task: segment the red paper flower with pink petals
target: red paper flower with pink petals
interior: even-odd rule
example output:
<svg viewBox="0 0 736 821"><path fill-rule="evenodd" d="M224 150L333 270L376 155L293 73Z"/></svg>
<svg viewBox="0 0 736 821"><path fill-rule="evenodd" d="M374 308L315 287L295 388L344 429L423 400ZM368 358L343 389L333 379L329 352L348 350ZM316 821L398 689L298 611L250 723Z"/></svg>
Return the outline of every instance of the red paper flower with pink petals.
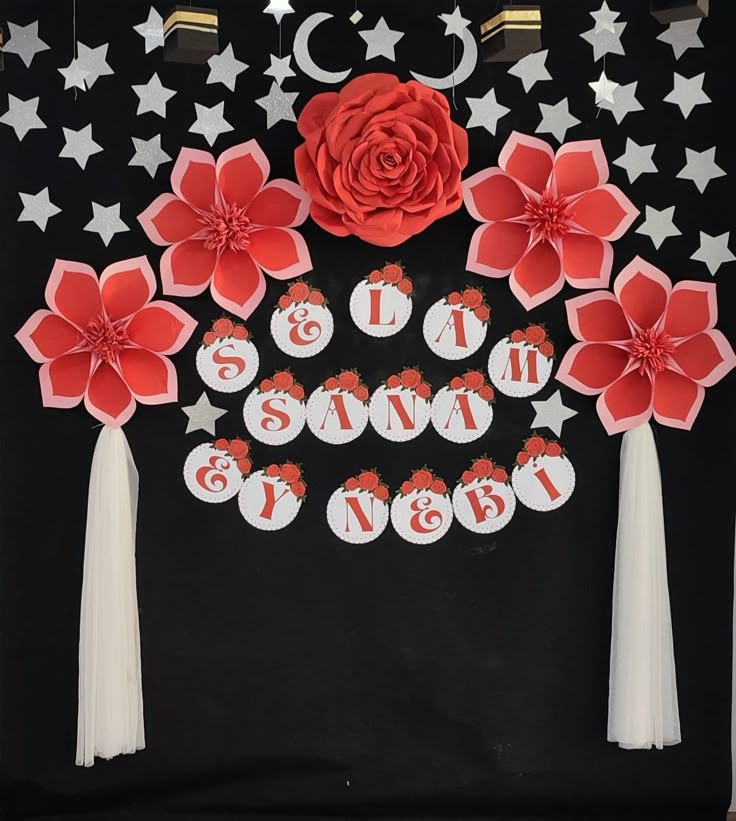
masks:
<svg viewBox="0 0 736 821"><path fill-rule="evenodd" d="M640 213L617 187L608 184L608 165L600 140L572 142L564 145L555 153L545 141L513 131L499 156L499 167L486 168L463 182L465 205L472 216L483 223L472 236L466 269L484 276L499 278L510 276L511 290L527 311L556 295L567 281L576 288L608 287L613 259L611 241L620 238Z"/></svg>
<svg viewBox="0 0 736 821"><path fill-rule="evenodd" d="M119 427L131 418L138 401L148 405L175 401L177 397L177 374L167 355L178 352L188 340L197 322L177 306L167 301L150 301L156 289L156 278L146 258L140 257L115 263L105 269L99 279L91 267L83 263L56 260L44 294L49 308L36 311L15 336L32 359L40 364L40 381L43 404L50 407L72 408L83 399L90 414L110 427Z"/></svg>
<svg viewBox="0 0 736 821"><path fill-rule="evenodd" d="M690 429L701 407L706 387L712 386L736 365L736 356L726 337L714 327L717 320L716 286L712 283L682 281L673 286L668 276L637 256L618 276L614 284L614 292L599 291L566 301L569 325L578 342L566 354L558 370L557 379L581 393L599 396L596 409L609 434L625 431L644 423L653 416L660 423L677 428Z"/></svg>
<svg viewBox="0 0 736 821"><path fill-rule="evenodd" d="M138 218L149 238L157 244L170 246L161 257L161 279L164 293L177 296L199 295L209 284L214 300L225 309L246 320L263 298L266 288L264 272L277 279L290 279L311 270L311 260L305 240L293 227L303 223L309 212L310 198L298 184L284 179L267 181L270 171L269 161L254 139L224 151L216 161L209 152L183 147L172 171L171 182L174 193L161 194Z"/></svg>

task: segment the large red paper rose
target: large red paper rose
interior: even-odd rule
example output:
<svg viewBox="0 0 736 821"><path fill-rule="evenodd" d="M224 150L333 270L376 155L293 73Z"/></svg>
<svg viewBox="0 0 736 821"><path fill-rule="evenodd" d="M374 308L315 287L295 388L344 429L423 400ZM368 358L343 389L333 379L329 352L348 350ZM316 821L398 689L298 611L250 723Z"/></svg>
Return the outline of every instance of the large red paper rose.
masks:
<svg viewBox="0 0 736 821"><path fill-rule="evenodd" d="M297 128L306 141L294 152L298 180L312 198L311 216L324 229L338 236L356 235L367 242L386 247L395 246L423 230L434 221L457 210L462 203L461 174L468 162L468 142L465 130L451 121L448 102L442 94L416 81L401 83L395 75L375 73L359 77L347 84L341 91L318 94L310 100L299 116Z"/></svg>
<svg viewBox="0 0 736 821"><path fill-rule="evenodd" d="M609 434L625 431L644 423L653 416L660 423L677 428L690 429L701 407L706 387L712 386L736 365L736 356L726 337L714 327L717 320L716 286L712 283L682 281L673 286L668 276L637 256L615 279L614 292L598 291L569 300L566 304L570 329L578 342L569 349L559 367L557 379L581 393L600 396L597 401L598 414Z"/></svg>

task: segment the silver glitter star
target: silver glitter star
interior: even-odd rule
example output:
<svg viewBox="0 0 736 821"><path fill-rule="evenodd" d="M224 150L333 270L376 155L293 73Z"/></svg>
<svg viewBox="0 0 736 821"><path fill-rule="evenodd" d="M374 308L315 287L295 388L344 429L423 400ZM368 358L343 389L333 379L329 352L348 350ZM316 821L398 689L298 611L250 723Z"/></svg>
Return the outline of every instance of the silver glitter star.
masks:
<svg viewBox="0 0 736 821"><path fill-rule="evenodd" d="M405 33L397 30L391 30L388 26L384 17L380 17L374 29L365 29L358 32L367 45L365 60L369 60L379 57L384 57L395 62L395 45L403 38Z"/></svg>
<svg viewBox="0 0 736 821"><path fill-rule="evenodd" d="M172 158L161 148L161 135L157 134L147 140L134 137L132 139L135 149L135 153L128 164L131 166L140 166L145 168L153 179L160 164L171 161Z"/></svg>
<svg viewBox="0 0 736 821"><path fill-rule="evenodd" d="M29 131L33 129L41 129L46 128L45 124L40 118L37 113L39 101L38 97L24 101L8 93L8 111L0 118L0 122L10 126L14 129L18 139L22 140Z"/></svg>
<svg viewBox="0 0 736 821"><path fill-rule="evenodd" d="M611 111L618 124L622 122L625 116L630 113L643 110L643 107L635 97L638 80L626 85L620 85L614 90L613 97L613 103L604 100L598 105L602 109Z"/></svg>
<svg viewBox="0 0 736 821"><path fill-rule="evenodd" d="M564 98L554 105L549 105L545 103L539 103L539 107L542 114L542 120L536 129L536 133L552 133L560 143L564 142L566 133L568 129L580 123L580 120L569 113L569 102L567 98Z"/></svg>
<svg viewBox="0 0 736 821"><path fill-rule="evenodd" d="M591 82L587 85L595 92L595 103L608 102L613 104L614 100L614 92L618 87L619 84L610 80L606 75L604 70L597 81Z"/></svg>
<svg viewBox="0 0 736 821"><path fill-rule="evenodd" d="M92 201L93 219L83 229L87 231L98 233L105 245L108 245L115 234L125 232L129 230L128 226L120 219L120 203L106 207Z"/></svg>
<svg viewBox="0 0 736 821"><path fill-rule="evenodd" d="M716 146L701 152L686 147L686 164L677 175L678 178L692 180L702 194L711 180L727 174L715 161Z"/></svg>
<svg viewBox="0 0 736 821"><path fill-rule="evenodd" d="M77 131L63 127L63 131L65 139L65 144L59 155L61 157L72 158L76 160L81 168L84 169L90 156L103 151L102 147L93 140L92 133L92 126L89 124L83 128Z"/></svg>
<svg viewBox="0 0 736 821"><path fill-rule="evenodd" d="M18 192L23 204L23 209L18 218L18 222L34 222L42 231L46 230L48 219L61 212L59 208L50 201L49 191L48 186L34 195Z"/></svg>
<svg viewBox="0 0 736 821"><path fill-rule="evenodd" d="M231 91L235 91L236 77L250 66L234 57L232 44L228 44L228 46L219 54L214 55L208 59L208 63L210 70L206 83L211 84L219 82L226 86Z"/></svg>
<svg viewBox="0 0 736 821"><path fill-rule="evenodd" d="M660 211L652 207L647 205L645 213L645 221L636 229L636 233L649 236L653 243L655 248L659 249L663 242L670 237L680 236L681 232L674 224L673 220L675 209L675 205Z"/></svg>
<svg viewBox="0 0 736 821"><path fill-rule="evenodd" d="M546 427L551 430L555 435L560 436L562 431L563 423L577 414L577 411L567 407L562 402L560 389L546 400L540 401L531 401L536 414L530 428Z"/></svg>
<svg viewBox="0 0 736 821"><path fill-rule="evenodd" d="M657 39L672 46L675 59L679 59L689 48L703 48L704 45L698 34L698 30L701 20L695 19L673 23L669 25L667 29L658 36Z"/></svg>
<svg viewBox="0 0 736 821"><path fill-rule="evenodd" d="M495 89L491 89L481 98L474 98L470 97L466 98L467 103L471 110L471 115L467 123L466 128L482 126L495 137L498 121L511 110L497 102Z"/></svg>
<svg viewBox="0 0 736 821"><path fill-rule="evenodd" d="M627 138L625 153L612 162L615 165L623 168L626 170L630 183L633 183L641 174L658 172L658 170L652 159L656 144L652 144L644 146L639 146L632 138Z"/></svg>
<svg viewBox="0 0 736 821"><path fill-rule="evenodd" d="M281 86L284 80L289 77L295 77L296 73L291 69L290 64L292 55L287 55L281 59L270 53L270 67L263 72L264 76L269 76L275 79L276 83Z"/></svg>
<svg viewBox="0 0 736 821"><path fill-rule="evenodd" d="M459 37L463 37L463 31L467 28L471 21L469 19L462 17L459 6L456 5L451 14L439 14L438 16L446 25L445 36L455 35Z"/></svg>
<svg viewBox="0 0 736 821"><path fill-rule="evenodd" d="M182 406L181 410L187 415L188 421L185 433L186 434L200 430L203 430L212 435L216 435L216 421L228 412L227 410L212 406L208 397L204 391L195 404L190 406Z"/></svg>
<svg viewBox="0 0 736 821"><path fill-rule="evenodd" d="M112 69L106 61L106 57L109 45L107 43L94 48L89 47L78 41L78 55L77 59L80 65L87 73L85 80L88 89L91 89L94 84L99 77L111 75L114 73Z"/></svg>
<svg viewBox="0 0 736 821"><path fill-rule="evenodd" d="M293 10L290 5L290 0L269 0L269 5L264 9L264 13L268 13L273 15L277 24L280 24L284 14L293 13Z"/></svg>
<svg viewBox="0 0 736 821"><path fill-rule="evenodd" d="M26 67L30 66L35 55L40 52L51 49L48 45L38 37L38 20L24 26L20 26L8 21L10 36L2 49L5 54L17 54L21 59Z"/></svg>
<svg viewBox="0 0 736 821"><path fill-rule="evenodd" d="M522 58L508 70L508 74L520 78L522 81L524 89L527 92L533 87L536 82L551 80L552 78L545 66L548 50L534 52Z"/></svg>
<svg viewBox="0 0 736 821"><path fill-rule="evenodd" d="M139 115L149 112L154 113L164 118L166 117L166 104L177 92L163 86L156 72L154 72L148 83L140 85L133 85L132 88L139 98L139 105L136 113Z"/></svg>
<svg viewBox="0 0 736 821"><path fill-rule="evenodd" d="M690 259L705 263L711 275L715 276L721 265L736 260L736 256L731 252L728 246L730 234L727 232L718 236L711 236L701 231L700 234L700 246Z"/></svg>
<svg viewBox="0 0 736 821"><path fill-rule="evenodd" d="M299 92L284 92L276 82L273 82L269 91L268 95L256 100L256 104L263 108L267 114L267 130L280 121L283 120L290 122L296 122L296 117L293 110L293 106Z"/></svg>
<svg viewBox="0 0 736 821"><path fill-rule="evenodd" d="M233 130L233 126L228 123L224 117L224 102L220 102L211 108L195 103L196 120L188 130L192 133L203 135L210 146L214 145L214 143L219 135Z"/></svg>
<svg viewBox="0 0 736 821"><path fill-rule="evenodd" d="M151 6L147 20L133 27L135 31L143 37L145 41L145 53L147 54L153 50L164 45L163 19L157 10Z"/></svg>
<svg viewBox="0 0 736 821"><path fill-rule="evenodd" d="M691 78L686 78L675 72L674 75L674 89L663 100L678 105L684 117L687 118L696 105L710 103L711 99L703 92L703 84L705 77L704 72Z"/></svg>
<svg viewBox="0 0 736 821"><path fill-rule="evenodd" d="M603 31L608 31L615 34L614 22L619 17L619 13L609 9L606 0L603 0L601 8L596 12L589 12L595 21L594 33L599 33Z"/></svg>
<svg viewBox="0 0 736 821"><path fill-rule="evenodd" d="M579 35L593 46L594 54L594 62L596 62L605 55L609 53L613 54L626 55L621 42L621 36L627 24L628 23L614 23L614 31L612 32L606 29L598 31L594 28Z"/></svg>
<svg viewBox="0 0 736 821"><path fill-rule="evenodd" d="M85 91L86 87L85 80L89 75L89 71L82 66L78 58L74 58L67 67L58 69L59 73L63 76L65 81L64 90L75 88Z"/></svg>

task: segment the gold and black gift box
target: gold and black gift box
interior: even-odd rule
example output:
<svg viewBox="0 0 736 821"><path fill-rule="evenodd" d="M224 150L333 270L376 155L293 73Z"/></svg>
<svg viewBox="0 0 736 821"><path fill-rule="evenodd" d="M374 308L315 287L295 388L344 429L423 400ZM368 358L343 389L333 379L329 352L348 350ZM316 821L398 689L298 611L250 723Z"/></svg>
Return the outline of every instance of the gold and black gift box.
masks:
<svg viewBox="0 0 736 821"><path fill-rule="evenodd" d="M164 22L164 59L169 62L190 63L199 64L204 63L212 56L219 53L218 26L218 14L217 9L178 5L168 14Z"/></svg>
<svg viewBox="0 0 736 821"><path fill-rule="evenodd" d="M707 17L709 13L709 0L651 0L651 13L661 24L669 24L682 21Z"/></svg>
<svg viewBox="0 0 736 821"><path fill-rule="evenodd" d="M501 11L480 26L481 54L483 62L515 62L541 48L541 31L542 21L540 5L504 6Z"/></svg>

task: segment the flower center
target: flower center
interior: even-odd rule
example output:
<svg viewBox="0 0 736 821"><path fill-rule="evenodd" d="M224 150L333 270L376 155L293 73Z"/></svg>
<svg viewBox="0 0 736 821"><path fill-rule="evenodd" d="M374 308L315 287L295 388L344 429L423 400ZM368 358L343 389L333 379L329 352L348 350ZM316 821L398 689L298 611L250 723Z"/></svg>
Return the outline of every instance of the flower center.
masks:
<svg viewBox="0 0 736 821"><path fill-rule="evenodd" d="M90 350L105 362L110 363L116 360L121 350L126 346L128 339L126 330L122 322L113 322L104 316L100 315L88 323L84 332L84 336L89 350Z"/></svg>
<svg viewBox="0 0 736 821"><path fill-rule="evenodd" d="M390 168L395 168L399 165L400 159L395 151L385 152L381 155L381 160L384 166Z"/></svg>
<svg viewBox="0 0 736 821"><path fill-rule="evenodd" d="M549 190L545 190L538 201L528 201L525 207L526 220L534 240L543 239L550 242L557 240L566 235L569 230L569 223L573 216L566 197L555 197Z"/></svg>
<svg viewBox="0 0 736 821"><path fill-rule="evenodd" d="M214 204L209 212L202 214L199 221L206 227L207 233L204 242L206 249L221 252L227 249L237 252L243 251L248 247L253 226L250 220L246 215L246 207L233 204L226 203L222 205Z"/></svg>
<svg viewBox="0 0 736 821"><path fill-rule="evenodd" d="M652 374L656 374L665 369L668 356L675 350L669 335L665 333L658 333L653 329L648 329L641 332L629 343L628 348L631 357L638 362L638 370L641 375L648 371Z"/></svg>

